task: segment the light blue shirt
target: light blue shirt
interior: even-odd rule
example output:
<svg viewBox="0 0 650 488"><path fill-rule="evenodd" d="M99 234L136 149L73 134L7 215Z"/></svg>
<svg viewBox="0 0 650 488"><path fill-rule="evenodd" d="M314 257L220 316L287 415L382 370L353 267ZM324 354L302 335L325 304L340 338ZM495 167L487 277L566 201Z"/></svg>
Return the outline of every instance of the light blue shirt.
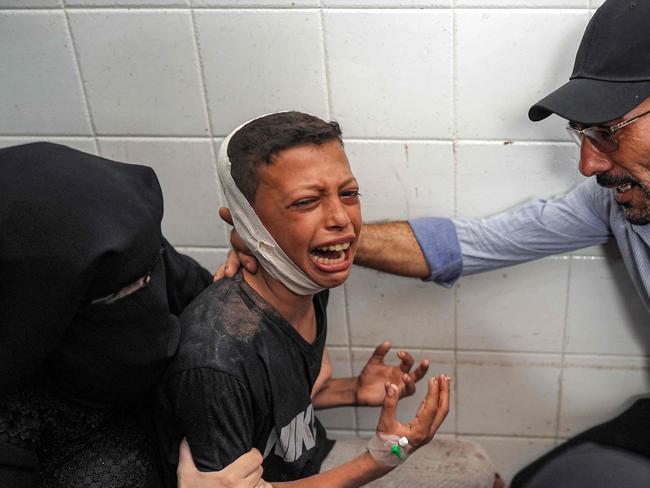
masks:
<svg viewBox="0 0 650 488"><path fill-rule="evenodd" d="M650 311L650 225L642 226L632 225L626 220L622 209L615 201L613 191L599 186L594 179L589 179L565 195L546 200L539 199L523 204L503 213L487 218L474 220L429 218L414 219L409 222L428 262L430 273L429 280L450 288L460 276L517 264L553 254L569 252L578 249L607 242L613 236L616 240L626 267L645 306Z"/></svg>

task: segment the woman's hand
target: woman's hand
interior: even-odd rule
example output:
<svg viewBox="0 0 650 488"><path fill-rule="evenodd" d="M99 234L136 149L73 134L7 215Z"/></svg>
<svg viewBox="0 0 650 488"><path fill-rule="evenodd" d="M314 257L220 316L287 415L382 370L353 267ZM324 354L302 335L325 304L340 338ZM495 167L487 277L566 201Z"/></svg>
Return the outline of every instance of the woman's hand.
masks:
<svg viewBox="0 0 650 488"><path fill-rule="evenodd" d="M384 359L391 347L390 341L385 341L376 348L356 380L356 404L366 406L379 406L383 404L386 392L385 385L389 383L397 386L399 398L412 395L416 389L415 383L425 375L429 367L428 359L423 360L415 370L411 371L414 361L413 357L407 352L401 351L396 354L401 363L397 366L384 364Z"/></svg>
<svg viewBox="0 0 650 488"><path fill-rule="evenodd" d="M177 470L178 488L273 488L261 478L263 470L262 465L263 460L261 454L255 448L244 454L220 471L212 472L201 472L195 466L187 440L183 439L180 445L179 454L179 464Z"/></svg>
<svg viewBox="0 0 650 488"><path fill-rule="evenodd" d="M403 424L396 419L396 412L399 399L398 394L398 387L394 384L386 383L385 388L385 397L377 426L377 433L394 435L407 438L412 451L430 442L447 415L449 410L450 388L451 379L443 375L429 379L428 386L428 391L415 416L410 422Z"/></svg>
<svg viewBox="0 0 650 488"><path fill-rule="evenodd" d="M230 239L233 250L230 250L225 263L221 265L213 275L213 280L216 281L225 277L231 278L236 275L242 265L249 273L256 274L258 264L256 258L251 254L246 245L237 232L233 227L230 234ZM232 217L228 208L221 207L218 212L220 216L228 225L233 226L233 222Z"/></svg>

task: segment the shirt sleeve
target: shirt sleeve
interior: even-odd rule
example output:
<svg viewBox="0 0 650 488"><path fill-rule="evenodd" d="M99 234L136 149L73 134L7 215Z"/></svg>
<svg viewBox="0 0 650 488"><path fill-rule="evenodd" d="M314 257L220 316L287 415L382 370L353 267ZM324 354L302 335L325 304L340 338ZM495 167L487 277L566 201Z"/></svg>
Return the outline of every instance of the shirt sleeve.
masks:
<svg viewBox="0 0 650 488"><path fill-rule="evenodd" d="M202 471L214 471L222 469L253 447L254 420L252 413L252 402L250 392L244 384L232 375L208 368L196 368L173 375L167 383L167 395L176 421L181 432L187 439L197 468Z"/></svg>
<svg viewBox="0 0 650 488"><path fill-rule="evenodd" d="M482 219L444 219L434 218L414 219L409 222L428 262L431 275L426 279L450 287L459 276L471 274L516 264L551 255L605 243L611 238L609 215L611 208L611 199L595 181L589 179L567 194L547 200L539 199L531 201L494 216Z"/></svg>

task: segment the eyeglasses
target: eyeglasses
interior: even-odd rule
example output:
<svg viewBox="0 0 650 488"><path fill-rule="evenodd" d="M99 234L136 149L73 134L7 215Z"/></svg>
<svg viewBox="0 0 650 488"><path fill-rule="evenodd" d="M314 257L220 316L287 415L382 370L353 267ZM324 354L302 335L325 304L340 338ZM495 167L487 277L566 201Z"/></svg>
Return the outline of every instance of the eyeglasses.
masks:
<svg viewBox="0 0 650 488"><path fill-rule="evenodd" d="M580 147L585 136L591 141L595 148L604 153L610 153L615 151L619 148L619 144L614 134L629 125L635 122L644 116L650 113L650 110L637 116L609 127L596 125L584 128L581 128L577 125L571 122L566 128L573 141Z"/></svg>

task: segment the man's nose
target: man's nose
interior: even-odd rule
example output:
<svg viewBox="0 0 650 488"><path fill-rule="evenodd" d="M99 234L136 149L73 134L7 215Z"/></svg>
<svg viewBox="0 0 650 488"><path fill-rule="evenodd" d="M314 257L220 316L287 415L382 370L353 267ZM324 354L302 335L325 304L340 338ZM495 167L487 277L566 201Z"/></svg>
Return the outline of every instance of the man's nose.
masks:
<svg viewBox="0 0 650 488"><path fill-rule="evenodd" d="M579 170L583 175L588 177L598 175L606 172L612 169L613 165L607 154L604 153L595 148L593 144L589 139L585 137L582 142L580 149L580 155Z"/></svg>

